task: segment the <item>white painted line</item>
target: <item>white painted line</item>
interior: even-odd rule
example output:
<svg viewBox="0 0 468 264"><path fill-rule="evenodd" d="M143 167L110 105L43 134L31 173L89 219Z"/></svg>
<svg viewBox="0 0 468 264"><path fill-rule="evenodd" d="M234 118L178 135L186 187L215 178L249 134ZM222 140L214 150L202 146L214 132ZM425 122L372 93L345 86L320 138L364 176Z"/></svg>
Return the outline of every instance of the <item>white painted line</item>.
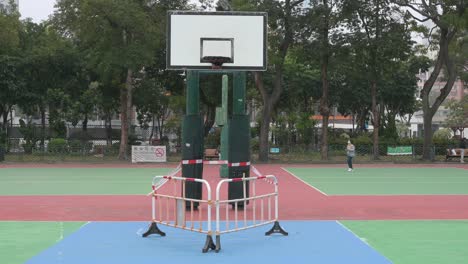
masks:
<svg viewBox="0 0 468 264"><path fill-rule="evenodd" d="M325 196L328 196L328 194L327 194L316 187L312 185L311 184L306 182L291 172L287 170L283 167L281 167L281 169L290 174L300 181L309 186L315 190L319 192Z"/></svg>
<svg viewBox="0 0 468 264"><path fill-rule="evenodd" d="M58 242L60 241L63 240L64 236L64 226L63 222L59 222L59 238L55 241Z"/></svg>

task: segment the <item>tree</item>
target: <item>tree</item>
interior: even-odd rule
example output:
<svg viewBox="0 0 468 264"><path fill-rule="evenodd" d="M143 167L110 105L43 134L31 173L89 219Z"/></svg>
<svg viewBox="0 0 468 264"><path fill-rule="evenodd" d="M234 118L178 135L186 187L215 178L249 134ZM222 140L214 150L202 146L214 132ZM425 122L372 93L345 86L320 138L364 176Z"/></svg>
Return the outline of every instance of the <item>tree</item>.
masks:
<svg viewBox="0 0 468 264"><path fill-rule="evenodd" d="M322 122L321 159L326 161L328 158L328 130L329 118L333 101L330 100L330 90L332 87L330 77L331 76L330 72L333 62L333 58L342 43L339 40L343 34L339 29L344 16L343 7L343 1L337 0L317 0L313 2L313 7L309 13L310 18L311 16L312 32L320 55L319 64L320 62L321 80L322 92L319 110L322 117Z"/></svg>
<svg viewBox="0 0 468 264"><path fill-rule="evenodd" d="M19 14L16 9L6 10L0 8L0 117L4 117L0 121L3 125L0 129L0 137L6 129L8 122L8 116L12 108L16 103L20 94L21 94L20 90L22 86L22 76L20 72L22 62L21 59L19 49L19 37L21 29L21 24L19 20Z"/></svg>
<svg viewBox="0 0 468 264"><path fill-rule="evenodd" d="M64 129L64 123L71 106L71 98L77 98L70 91L80 90L82 83L81 74L82 70L81 65L81 56L77 53L76 46L68 39L64 38L52 27L46 22L38 25L30 21L24 21L20 38L22 52L24 56L23 61L23 74L29 77L25 79L25 92L21 95L22 99L18 104L25 113L29 115L35 114L39 112L41 117L41 145L44 146L46 116L46 112L49 112L49 121L50 127L55 128L60 131L61 136L65 136Z"/></svg>
<svg viewBox="0 0 468 264"><path fill-rule="evenodd" d="M143 78L141 82L138 83L138 87L135 91L134 98L140 124L147 127L151 124L151 133L149 139L150 143L153 136L155 125L158 130L158 139L163 139L165 124L171 113L173 113L170 107L170 98L172 94L171 90L182 90L184 83L180 75L165 71L160 72L152 72L154 73L147 72L147 76ZM150 79L149 76L153 76Z"/></svg>
<svg viewBox="0 0 468 264"><path fill-rule="evenodd" d="M448 108L450 112L445 122L445 126L452 129L454 133L454 134L458 131L462 132L464 129L468 127L468 97L466 94L461 101L452 100L448 102Z"/></svg>
<svg viewBox="0 0 468 264"><path fill-rule="evenodd" d="M431 155L432 137L433 133L432 128L432 119L439 108L450 92L459 73L456 69L465 65L466 61L461 65L457 65L456 54L457 50L452 48L453 45L459 37L466 36L466 30L468 22L468 17L466 14L466 3L463 1L441 0L433 1L424 1L394 0L396 3L409 9L408 13L415 21L422 22L431 21L435 26L436 31L434 35L432 30L428 30L426 35L429 39L436 47L438 53L433 65L433 70L430 75L429 79L425 82L421 93L423 109L424 131L423 160L431 160ZM435 83L440 76L443 69L446 81L444 86L432 104L430 102L429 97Z"/></svg>
<svg viewBox="0 0 468 264"><path fill-rule="evenodd" d="M381 121L381 116L384 112L384 106L380 92L381 88L385 83L390 70L394 68L393 64L397 64L399 61L407 59L410 53L412 44L409 30L399 9L394 5L390 4L388 0L375 0L371 1L349 1L347 8L354 10L354 18L349 22L350 30L353 32L351 45L355 45L358 55L361 60L360 66L363 71L363 75L367 77L368 85L370 89L371 101L371 119L373 126L373 151L374 159L378 159L379 155L379 132Z"/></svg>
<svg viewBox="0 0 468 264"><path fill-rule="evenodd" d="M155 6L158 2L149 0L127 1L121 1L101 0L97 1L85 0L62 0L57 2L57 10L55 14L55 24L64 35L74 37L87 51L88 63L103 75L109 74L113 76L117 72L121 82L119 86L120 100L121 137L119 152L119 159L127 159L127 151L128 135L131 122L132 99L134 84L134 74L142 69L146 65L150 64L158 43L157 38L162 35L158 30L155 18Z"/></svg>
<svg viewBox="0 0 468 264"><path fill-rule="evenodd" d="M278 102L283 91L284 65L290 46L294 43L297 33L301 28L301 24L296 22L299 17L303 16L302 7L304 0L266 1L262 1L258 0L245 2L241 1L233 3L235 10L251 10L267 11L269 15L268 23L269 31L268 41L269 46L268 50L269 64L267 72L254 72L255 85L261 94L263 106L262 115L260 122L260 135L259 142L260 146L259 161L268 161L268 140L269 130L273 112L275 107Z"/></svg>

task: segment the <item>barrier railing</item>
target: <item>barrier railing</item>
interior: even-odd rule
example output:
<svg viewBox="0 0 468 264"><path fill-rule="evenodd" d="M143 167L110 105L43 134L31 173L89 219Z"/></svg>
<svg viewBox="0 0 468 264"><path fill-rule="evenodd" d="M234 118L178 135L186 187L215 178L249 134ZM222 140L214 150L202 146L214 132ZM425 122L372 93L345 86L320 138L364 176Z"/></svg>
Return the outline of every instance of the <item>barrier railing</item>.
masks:
<svg viewBox="0 0 468 264"><path fill-rule="evenodd" d="M159 224L196 232L202 233L207 235L205 245L201 251L206 252L210 249L216 249L212 237L212 218L211 213L212 211L211 188L209 184L206 180L194 178L188 178L173 176L154 176L152 187L152 222L147 232L143 233L143 238L153 234L158 234L165 237L165 233L160 230L157 224ZM185 197L185 182L196 182L201 184L206 187L207 199L195 199ZM172 193L166 194L167 189L172 189ZM207 221L207 226L204 225L204 221ZM171 182L173 186L168 186ZM197 208L193 205L197 203Z"/></svg>
<svg viewBox="0 0 468 264"><path fill-rule="evenodd" d="M216 253L221 249L221 234L239 231L274 223L273 227L264 235L270 235L274 233L280 233L287 236L289 234L280 227L278 219L278 183L277 178L273 175L238 178L224 179L219 182L216 189L216 198L215 202L216 208ZM220 190L222 186L233 182L242 182L243 188L243 197L236 199L222 199ZM259 194L257 192L256 184L258 180L262 180L266 183L273 187L273 191ZM252 182L251 195L247 195L247 182ZM251 209L247 209L245 205L251 202L252 204ZM228 212L231 205L234 212ZM221 210L225 211L224 218L222 217ZM225 224L223 229L222 221ZM247 216L250 212L250 217Z"/></svg>
<svg viewBox="0 0 468 264"><path fill-rule="evenodd" d="M153 234L165 235L156 224L160 224L172 227L202 233L207 235L202 252L206 252L210 249L220 252L221 246L221 235L266 225L273 223L273 227L264 234L267 235L277 233L288 235L279 224L278 215L279 211L278 198L278 179L273 175L262 175L252 166L252 172L258 176L250 177L223 179L217 184L215 201L212 201L212 193L210 185L205 179L178 177L174 175L180 171L180 165L174 172L166 176L154 176L152 184L152 192L148 193L152 196L152 221L148 231L144 233L143 238ZM197 199L185 197L185 182L196 182L205 186L206 194L206 199ZM221 191L223 187L231 183L239 184L241 182L243 186L243 191L241 197L234 199L226 199ZM215 204L216 245L213 240L212 221L212 204ZM257 182L266 183L257 189ZM247 188L247 183L251 183L251 188ZM244 164L233 164L233 166L241 166ZM233 210L228 210L231 205ZM247 208L248 203L252 205ZM222 209L225 213L221 213Z"/></svg>

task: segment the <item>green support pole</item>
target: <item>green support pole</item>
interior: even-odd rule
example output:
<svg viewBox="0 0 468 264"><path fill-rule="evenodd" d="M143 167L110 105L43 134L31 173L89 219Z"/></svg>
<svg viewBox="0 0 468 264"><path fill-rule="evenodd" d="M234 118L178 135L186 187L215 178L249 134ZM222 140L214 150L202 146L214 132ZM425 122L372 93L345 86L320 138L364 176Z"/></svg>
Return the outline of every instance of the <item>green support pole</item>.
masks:
<svg viewBox="0 0 468 264"><path fill-rule="evenodd" d="M236 72L235 74L234 72L233 87L233 115L244 115L245 113L245 109L246 87L246 73L244 72Z"/></svg>
<svg viewBox="0 0 468 264"><path fill-rule="evenodd" d="M187 71L186 108L186 114L184 117L182 125L182 160L196 160L203 159L203 120L199 112L199 71ZM182 176L186 178L197 178L201 179L203 174L203 166L202 162L197 164L182 164ZM189 198L198 199L202 199L202 185L196 182L185 182L185 197ZM186 202L186 207L191 207L190 202ZM198 208L198 203L194 203L193 207Z"/></svg>
<svg viewBox="0 0 468 264"><path fill-rule="evenodd" d="M186 115L198 115L199 113L199 72L197 71L187 71L187 78L186 83L187 81L186 102Z"/></svg>
<svg viewBox="0 0 468 264"><path fill-rule="evenodd" d="M220 150L221 154L221 160L228 160L228 154L229 150L228 139L229 134L228 125L228 91L229 93L228 86L228 76L223 74L222 79L222 114L221 112L223 122L222 126L221 135L221 146ZM229 174L228 166L224 163L220 168L220 174L221 178L227 178Z"/></svg>
<svg viewBox="0 0 468 264"><path fill-rule="evenodd" d="M229 148L228 161L229 163L250 162L250 130L249 117L246 113L245 107L246 87L246 72L234 72L233 87L233 107L232 116L228 123L229 134L228 135ZM228 186L228 200L243 198L244 196L244 182L230 182ZM250 177L250 166L239 166L237 167L229 167L229 178ZM249 197L249 183L247 180L245 188L246 192L245 196ZM240 208L245 206L243 202L237 203Z"/></svg>

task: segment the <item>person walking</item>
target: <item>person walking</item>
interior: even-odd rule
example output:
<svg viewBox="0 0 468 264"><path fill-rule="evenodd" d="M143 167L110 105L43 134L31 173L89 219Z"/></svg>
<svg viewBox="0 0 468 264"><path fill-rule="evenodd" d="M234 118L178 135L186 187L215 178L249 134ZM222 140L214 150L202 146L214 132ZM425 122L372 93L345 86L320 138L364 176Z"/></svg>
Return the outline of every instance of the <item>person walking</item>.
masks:
<svg viewBox="0 0 468 264"><path fill-rule="evenodd" d="M349 139L348 142L346 149L347 154L348 172L352 172L353 170L353 164L352 164L354 156L355 156L355 147L351 142Z"/></svg>
<svg viewBox="0 0 468 264"><path fill-rule="evenodd" d="M460 156L461 154L460 162L463 163L464 163L464 157L466 146L466 140L465 138L461 138L459 148L460 146Z"/></svg>

